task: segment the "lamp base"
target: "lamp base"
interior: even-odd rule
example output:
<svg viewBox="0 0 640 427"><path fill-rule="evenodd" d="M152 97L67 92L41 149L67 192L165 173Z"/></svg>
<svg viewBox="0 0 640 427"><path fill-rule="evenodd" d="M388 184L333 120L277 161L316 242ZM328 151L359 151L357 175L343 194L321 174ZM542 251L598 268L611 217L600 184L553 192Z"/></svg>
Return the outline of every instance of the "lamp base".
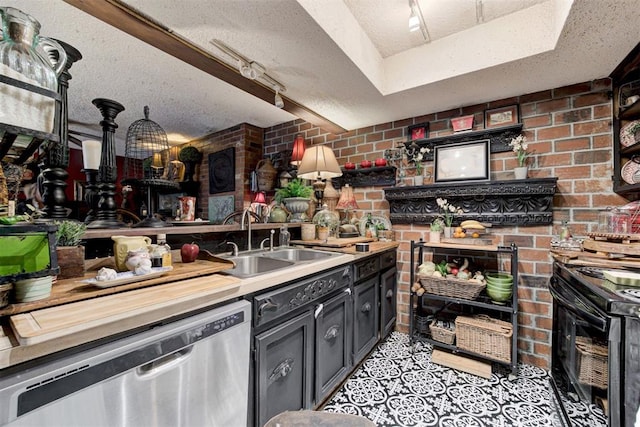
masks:
<svg viewBox="0 0 640 427"><path fill-rule="evenodd" d="M117 228L123 228L128 226L125 223L116 219L97 219L87 224L87 228L92 229Z"/></svg>

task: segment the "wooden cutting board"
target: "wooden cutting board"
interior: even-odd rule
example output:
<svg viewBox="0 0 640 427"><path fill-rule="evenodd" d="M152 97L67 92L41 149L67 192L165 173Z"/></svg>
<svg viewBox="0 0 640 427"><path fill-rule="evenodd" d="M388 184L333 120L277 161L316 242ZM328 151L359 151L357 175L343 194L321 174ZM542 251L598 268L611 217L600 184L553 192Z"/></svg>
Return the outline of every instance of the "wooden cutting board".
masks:
<svg viewBox="0 0 640 427"><path fill-rule="evenodd" d="M357 243L373 242L375 239L368 237L355 237L351 238L331 238L327 241L321 240L292 240L290 243L292 244L305 246L326 247L334 247L334 248L351 246Z"/></svg>
<svg viewBox="0 0 640 427"><path fill-rule="evenodd" d="M490 238L442 238L440 242L453 244L470 245L492 245L494 241Z"/></svg>
<svg viewBox="0 0 640 427"><path fill-rule="evenodd" d="M173 262L173 270L162 276L137 282L106 288L99 288L81 281L85 279L95 278L96 271L87 272L84 277L61 280L54 283L50 297L42 300L24 303L15 303L0 309L0 316L17 314L68 303L150 286L207 275L233 268L233 263L218 261L211 261L203 259L198 259L192 263ZM92 263L92 269L97 270L102 266L114 267L112 257Z"/></svg>
<svg viewBox="0 0 640 427"><path fill-rule="evenodd" d="M21 345L31 345L63 337L91 329L103 327L118 322L126 322L149 312L165 309L170 310L172 306L188 304L196 309L199 303L211 304L212 299L224 293L235 291L240 285L241 280L228 276L217 275L202 279L198 279L177 283L172 283L96 298L11 316L10 322L16 337Z"/></svg>

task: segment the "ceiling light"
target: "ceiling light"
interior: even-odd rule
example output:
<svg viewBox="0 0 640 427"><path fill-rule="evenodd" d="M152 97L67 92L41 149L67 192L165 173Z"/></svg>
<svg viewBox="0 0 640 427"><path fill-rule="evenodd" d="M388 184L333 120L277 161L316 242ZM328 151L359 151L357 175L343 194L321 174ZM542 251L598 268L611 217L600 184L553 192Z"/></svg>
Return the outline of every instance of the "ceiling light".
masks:
<svg viewBox="0 0 640 427"><path fill-rule="evenodd" d="M415 11L415 9L411 8L411 13L409 19L409 31L412 32L418 31L420 28L420 21Z"/></svg>
<svg viewBox="0 0 640 427"><path fill-rule="evenodd" d="M280 96L279 91L282 89L277 85L276 84L274 88L275 92L274 105L278 108L282 109L284 107L284 103L283 98Z"/></svg>

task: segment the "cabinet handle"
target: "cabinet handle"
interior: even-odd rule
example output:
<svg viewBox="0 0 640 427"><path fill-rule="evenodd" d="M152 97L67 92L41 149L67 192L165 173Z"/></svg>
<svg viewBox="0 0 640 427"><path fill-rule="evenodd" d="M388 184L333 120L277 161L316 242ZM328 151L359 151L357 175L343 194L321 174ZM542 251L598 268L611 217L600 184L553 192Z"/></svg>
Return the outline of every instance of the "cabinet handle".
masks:
<svg viewBox="0 0 640 427"><path fill-rule="evenodd" d="M276 311L278 307L278 305L274 303L273 303L271 299L267 299L258 307L257 312L258 317L262 317L264 311Z"/></svg>
<svg viewBox="0 0 640 427"><path fill-rule="evenodd" d="M367 312L371 311L371 305L368 301L367 303L363 304L361 308L361 312L365 313L369 313Z"/></svg>
<svg viewBox="0 0 640 427"><path fill-rule="evenodd" d="M319 304L316 308L314 314L314 318L316 318L317 319L322 312L323 310L323 304Z"/></svg>
<svg viewBox="0 0 640 427"><path fill-rule="evenodd" d="M324 335L324 339L327 341L334 339L338 336L340 328L341 327L337 324L330 326Z"/></svg>
<svg viewBox="0 0 640 427"><path fill-rule="evenodd" d="M385 297L388 299L392 299L393 295L394 295L393 290L390 289L386 292Z"/></svg>
<svg viewBox="0 0 640 427"><path fill-rule="evenodd" d="M293 359L287 358L276 366L269 377L269 381L273 382L285 377L291 372L293 363Z"/></svg>

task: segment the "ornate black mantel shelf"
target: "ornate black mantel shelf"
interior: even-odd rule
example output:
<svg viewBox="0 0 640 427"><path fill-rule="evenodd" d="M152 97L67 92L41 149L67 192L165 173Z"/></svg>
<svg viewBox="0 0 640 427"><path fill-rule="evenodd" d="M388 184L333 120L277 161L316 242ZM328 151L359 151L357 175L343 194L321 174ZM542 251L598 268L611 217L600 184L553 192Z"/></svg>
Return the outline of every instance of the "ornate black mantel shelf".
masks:
<svg viewBox="0 0 640 427"><path fill-rule="evenodd" d="M552 204L557 185L557 178L530 179L506 181L437 184L413 187L402 187L384 188L385 196L390 206L390 218L392 223L401 224L429 224L441 213L435 199L444 198L453 205L462 209L463 213L454 217L454 226L467 219L474 219L497 226L524 226L552 224Z"/></svg>
<svg viewBox="0 0 640 427"><path fill-rule="evenodd" d="M382 167L361 168L350 170L342 169L343 174L341 177L333 178L332 182L335 188L339 189L346 184L356 187L381 186L386 186L395 185L396 181L396 168L392 166L386 166Z"/></svg>

